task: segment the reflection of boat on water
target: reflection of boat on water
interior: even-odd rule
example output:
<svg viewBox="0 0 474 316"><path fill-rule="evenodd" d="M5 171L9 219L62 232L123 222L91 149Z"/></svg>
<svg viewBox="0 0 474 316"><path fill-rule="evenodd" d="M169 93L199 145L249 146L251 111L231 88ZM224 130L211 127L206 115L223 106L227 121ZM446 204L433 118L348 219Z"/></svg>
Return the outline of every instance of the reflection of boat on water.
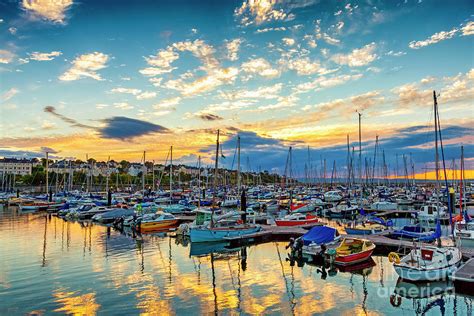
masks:
<svg viewBox="0 0 474 316"><path fill-rule="evenodd" d="M346 265L344 266L340 265L337 267L340 272L350 273L355 274L367 276L371 274L374 266L376 266L376 263L371 256L369 259L359 263L352 265Z"/></svg>
<svg viewBox="0 0 474 316"><path fill-rule="evenodd" d="M395 288L394 293L402 297L416 299L427 298L442 294L451 292L454 290L454 286L452 282L448 280L439 281L421 282L412 282L399 278Z"/></svg>
<svg viewBox="0 0 474 316"><path fill-rule="evenodd" d="M211 254L226 254L239 252L240 248L228 248L230 243L226 242L214 242L212 243L191 243L190 250L190 256L205 256Z"/></svg>

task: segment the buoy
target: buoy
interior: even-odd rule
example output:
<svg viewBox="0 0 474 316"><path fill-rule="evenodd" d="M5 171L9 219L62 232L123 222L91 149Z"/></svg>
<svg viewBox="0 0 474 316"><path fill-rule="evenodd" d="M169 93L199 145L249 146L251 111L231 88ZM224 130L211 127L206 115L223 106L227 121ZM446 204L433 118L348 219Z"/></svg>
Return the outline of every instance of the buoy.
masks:
<svg viewBox="0 0 474 316"><path fill-rule="evenodd" d="M389 262L399 264L400 262L400 258L398 254L394 252L390 252L388 256Z"/></svg>

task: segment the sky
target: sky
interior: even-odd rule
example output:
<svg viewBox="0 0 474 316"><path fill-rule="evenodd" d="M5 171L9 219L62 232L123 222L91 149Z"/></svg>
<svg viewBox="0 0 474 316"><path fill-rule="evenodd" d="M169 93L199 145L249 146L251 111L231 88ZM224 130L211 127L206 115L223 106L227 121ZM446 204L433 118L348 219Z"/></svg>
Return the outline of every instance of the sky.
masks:
<svg viewBox="0 0 474 316"><path fill-rule="evenodd" d="M211 164L214 155L217 129L221 131L223 166L235 167L234 153L238 134L241 139L243 170L267 170L283 173L291 145L294 174L303 175L305 166L317 175L326 159L328 174L335 163L339 176L347 171L347 134L358 158L358 112L362 114L362 159L372 166L374 158L379 173L384 153L390 172L404 173L404 154L409 166L413 163L418 174L434 167L433 89L437 93L446 167L458 166L463 145L466 169L474 169L473 101L474 97L474 7L473 1L325 1L321 0L187 1L124 1L24 0L0 2L0 157L42 157L47 150L56 158L86 158L140 161L145 150L148 159L163 164L172 145L174 161L194 165L201 155L204 163ZM379 140L377 154L373 153L377 135Z"/></svg>

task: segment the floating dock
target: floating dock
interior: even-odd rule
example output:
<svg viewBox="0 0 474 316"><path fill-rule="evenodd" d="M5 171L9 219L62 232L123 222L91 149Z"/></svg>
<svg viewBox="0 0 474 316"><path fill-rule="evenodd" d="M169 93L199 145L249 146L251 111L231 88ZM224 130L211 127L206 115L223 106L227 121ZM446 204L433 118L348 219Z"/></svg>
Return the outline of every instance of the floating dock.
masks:
<svg viewBox="0 0 474 316"><path fill-rule="evenodd" d="M225 238L229 242L231 247L238 247L244 245L255 244L273 241L288 241L291 237L295 238L303 235L312 227L318 225L302 226L295 226L289 227L266 225L262 225L262 230L258 232L242 236ZM395 251L401 253L406 253L414 247L413 241L393 239L387 237L388 232L379 233L368 235L355 235L341 234L342 238L346 237L359 238L363 238L372 241L377 247L375 252L382 253L387 253L391 251ZM461 248L464 258L467 259L474 258L474 249L470 248ZM417 246L421 245L418 242Z"/></svg>

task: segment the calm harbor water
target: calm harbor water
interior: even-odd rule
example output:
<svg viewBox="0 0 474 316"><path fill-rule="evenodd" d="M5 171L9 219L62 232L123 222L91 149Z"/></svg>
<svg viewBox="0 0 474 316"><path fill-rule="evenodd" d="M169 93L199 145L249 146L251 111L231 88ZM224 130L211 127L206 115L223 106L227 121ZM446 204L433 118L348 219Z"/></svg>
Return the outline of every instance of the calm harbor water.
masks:
<svg viewBox="0 0 474 316"><path fill-rule="evenodd" d="M14 208L4 209L0 207L0 315L46 314L148 314L155 315L178 314L185 315L204 314L288 314L375 315L379 314L398 315L429 314L438 316L443 309L447 314L472 315L474 299L446 291L451 285L445 282L413 286L397 282L397 277L386 257L374 256L373 261L365 264L354 271L326 271L322 274L319 267L306 264L302 267L292 266L286 260L285 243L270 243L230 250L221 245L192 245L183 240L161 234L135 238L103 226L68 222L43 214L22 214ZM403 296L399 307L391 306L390 297L396 290L411 287L409 298Z"/></svg>

